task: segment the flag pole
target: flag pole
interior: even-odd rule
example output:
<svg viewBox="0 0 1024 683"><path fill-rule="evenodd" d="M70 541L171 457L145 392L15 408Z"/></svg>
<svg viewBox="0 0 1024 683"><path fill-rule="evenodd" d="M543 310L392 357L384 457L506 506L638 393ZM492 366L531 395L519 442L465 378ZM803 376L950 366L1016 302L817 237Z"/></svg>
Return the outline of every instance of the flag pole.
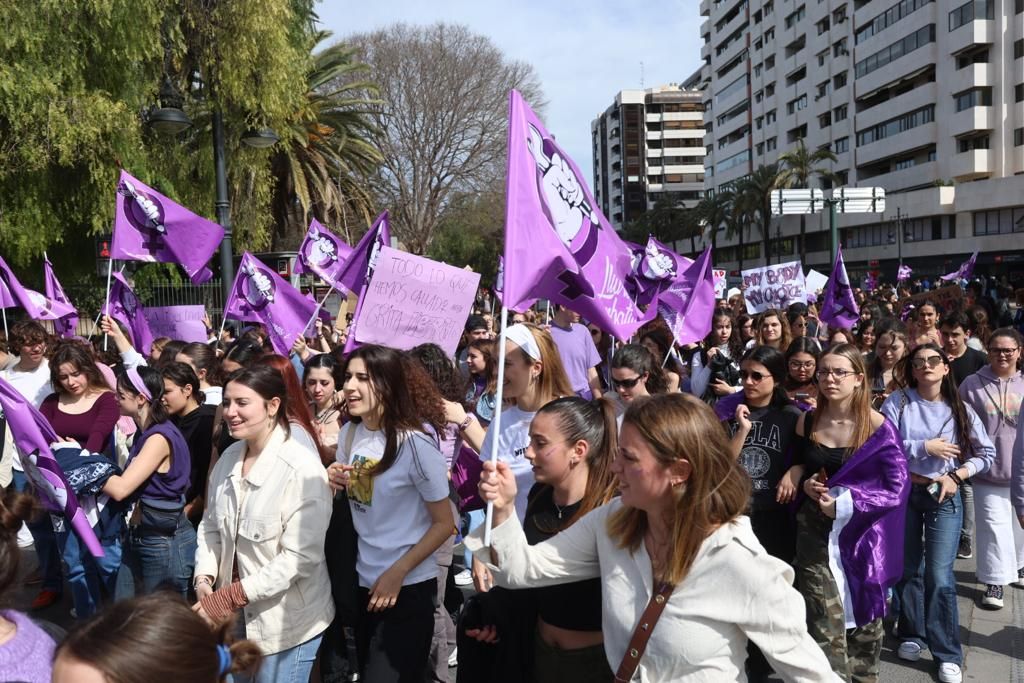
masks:
<svg viewBox="0 0 1024 683"><path fill-rule="evenodd" d="M101 315L109 309L109 296L111 288L112 272L112 263L113 259L112 258L108 260L108 269L106 285L106 291L104 305L101 311ZM103 350L106 351L108 347L108 343L109 335L104 334Z"/></svg>
<svg viewBox="0 0 1024 683"><path fill-rule="evenodd" d="M323 297L317 305L311 318L303 329L303 332L317 319L319 312L324 305L327 299L334 290L333 284L328 290L327 294Z"/></svg>
<svg viewBox="0 0 1024 683"><path fill-rule="evenodd" d="M9 340L8 328L6 314L6 308L0 309L2 312L4 331L5 340Z"/></svg>
<svg viewBox="0 0 1024 683"><path fill-rule="evenodd" d="M495 435L491 443L491 451L489 455L490 462L496 465L498 458L498 448L501 425L504 377L505 362L504 362L507 333L508 310L503 304L501 314L501 322L498 343L498 371L495 404L496 408L494 417L489 427ZM490 547L493 516L493 502L488 502L486 508L484 539L484 545Z"/></svg>
<svg viewBox="0 0 1024 683"><path fill-rule="evenodd" d="M551 311L550 300L546 300L545 326L550 325Z"/></svg>

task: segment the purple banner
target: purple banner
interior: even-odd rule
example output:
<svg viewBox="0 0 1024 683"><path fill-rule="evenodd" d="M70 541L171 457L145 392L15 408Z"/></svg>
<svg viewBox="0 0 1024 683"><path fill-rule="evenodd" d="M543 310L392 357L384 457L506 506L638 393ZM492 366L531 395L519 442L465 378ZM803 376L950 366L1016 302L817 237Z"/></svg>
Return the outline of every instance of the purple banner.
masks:
<svg viewBox="0 0 1024 683"><path fill-rule="evenodd" d="M658 300L658 311L672 330L676 344L683 345L703 340L711 330L713 314L716 300L713 276L711 265L711 248L707 247L699 258L683 271L670 286L662 292Z"/></svg>
<svg viewBox="0 0 1024 683"><path fill-rule="evenodd" d="M849 280L842 255L841 245L837 245L836 255L831 275L825 290L819 316L821 321L833 327L852 328L857 322L859 318L859 307L856 302Z"/></svg>
<svg viewBox="0 0 1024 683"><path fill-rule="evenodd" d="M305 238L300 246L294 269L298 273L313 273L333 287L344 290L339 279L347 260L354 250L337 236L320 224L316 219L312 219Z"/></svg>
<svg viewBox="0 0 1024 683"><path fill-rule="evenodd" d="M53 266L44 253L44 280L46 297L52 301L67 305L74 312L55 319L54 323L55 333L62 337L67 338L76 335L79 317L70 300L66 295L54 272Z"/></svg>
<svg viewBox="0 0 1024 683"><path fill-rule="evenodd" d="M209 338L204 320L206 314L205 305L179 305L162 307L147 307L143 309L143 314L147 322L153 338L165 337L175 340L206 343Z"/></svg>
<svg viewBox="0 0 1024 683"><path fill-rule="evenodd" d="M294 343L302 333L313 314L316 304L307 298L270 268L248 253L244 252L224 313L225 317L245 321L262 323L266 328L275 351L281 355L288 356Z"/></svg>

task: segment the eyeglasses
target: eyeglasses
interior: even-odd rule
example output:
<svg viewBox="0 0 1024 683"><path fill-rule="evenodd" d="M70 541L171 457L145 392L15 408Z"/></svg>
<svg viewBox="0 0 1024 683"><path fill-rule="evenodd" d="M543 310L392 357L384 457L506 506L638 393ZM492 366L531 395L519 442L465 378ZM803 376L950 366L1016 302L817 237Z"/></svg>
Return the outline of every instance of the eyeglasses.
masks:
<svg viewBox="0 0 1024 683"><path fill-rule="evenodd" d="M616 379L612 378L612 384L617 388L624 388L631 389L636 386L638 382L642 380L642 376L638 376L633 378L621 380Z"/></svg>
<svg viewBox="0 0 1024 683"><path fill-rule="evenodd" d="M756 384L762 381L769 376L755 371L751 371L741 370L739 374L741 380L745 380L750 379Z"/></svg>
<svg viewBox="0 0 1024 683"><path fill-rule="evenodd" d="M919 370L924 369L926 366L930 368L936 368L945 361L939 356L931 356L927 358L914 358L911 362L914 369Z"/></svg>
<svg viewBox="0 0 1024 683"><path fill-rule="evenodd" d="M796 370L803 369L809 369L814 368L816 364L814 360L810 361L803 362L792 360L788 363L790 369Z"/></svg>
<svg viewBox="0 0 1024 683"><path fill-rule="evenodd" d="M856 374L854 371L841 368L821 368L815 373L817 378L820 380L824 380L830 376L834 376L836 380L841 382L848 376Z"/></svg>
<svg viewBox="0 0 1024 683"><path fill-rule="evenodd" d="M1019 350L1019 347L1014 347L1012 348L990 348L987 350L990 355L1004 355L1008 356L1014 353Z"/></svg>

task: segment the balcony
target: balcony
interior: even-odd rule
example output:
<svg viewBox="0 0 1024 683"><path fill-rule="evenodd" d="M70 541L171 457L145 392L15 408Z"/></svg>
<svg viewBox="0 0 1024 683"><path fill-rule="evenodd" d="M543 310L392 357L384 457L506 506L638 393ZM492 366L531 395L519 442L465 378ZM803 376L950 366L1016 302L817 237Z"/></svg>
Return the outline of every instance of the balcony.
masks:
<svg viewBox="0 0 1024 683"><path fill-rule="evenodd" d="M948 33L947 41L947 49L949 54L957 54L974 45L994 44L997 35L996 22L991 20L976 19ZM937 27L937 32L944 28L941 22Z"/></svg>
<svg viewBox="0 0 1024 683"><path fill-rule="evenodd" d="M860 131L888 120L898 115L912 111L936 102L937 96L937 83L926 83L910 91L860 113L856 114L856 129Z"/></svg>
<svg viewBox="0 0 1024 683"><path fill-rule="evenodd" d="M857 185L861 187L882 187L889 193L896 192L932 183L939 178L937 162L931 161L908 168L878 175L862 180L858 178Z"/></svg>
<svg viewBox="0 0 1024 683"><path fill-rule="evenodd" d="M937 130L936 123L931 122L868 144L857 147L857 166L863 166L912 150L919 149L934 144L937 138Z"/></svg>
<svg viewBox="0 0 1024 683"><path fill-rule="evenodd" d="M710 42L702 44L700 53L702 59L707 59L711 57L712 50L712 46Z"/></svg>
<svg viewBox="0 0 1024 683"><path fill-rule="evenodd" d="M981 149L955 154L950 161L950 174L955 180L962 181L969 180L983 176L990 175L993 171L995 156L991 150Z"/></svg>
<svg viewBox="0 0 1024 683"><path fill-rule="evenodd" d="M910 74L916 73L935 64L938 56L937 43L929 43L874 71L854 81L855 95L858 99L866 94L875 92L887 85L900 80ZM856 78L854 73L851 73L851 78Z"/></svg>
<svg viewBox="0 0 1024 683"><path fill-rule="evenodd" d="M699 11L700 15L706 17L710 16L711 10L711 0L701 0L699 7Z"/></svg>
<svg viewBox="0 0 1024 683"><path fill-rule="evenodd" d="M956 113L949 116L949 134L953 136L961 136L976 131L992 130L995 126L995 115L993 106L975 106Z"/></svg>
<svg viewBox="0 0 1024 683"><path fill-rule="evenodd" d="M994 85L997 78L996 65L991 63L976 63L950 73L948 77L943 79L944 93L951 95L977 87L989 87ZM1020 70L1014 73L1024 73Z"/></svg>

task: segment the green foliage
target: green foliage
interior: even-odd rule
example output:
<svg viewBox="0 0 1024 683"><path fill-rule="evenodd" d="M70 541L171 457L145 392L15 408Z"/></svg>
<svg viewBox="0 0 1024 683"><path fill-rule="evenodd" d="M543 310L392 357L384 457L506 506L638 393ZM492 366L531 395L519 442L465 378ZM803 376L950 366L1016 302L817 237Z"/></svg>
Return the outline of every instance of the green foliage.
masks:
<svg viewBox="0 0 1024 683"><path fill-rule="evenodd" d="M481 274L481 286L492 287L496 274L498 259L503 250L502 229L504 222L505 200L503 188L494 188L481 193L463 195L456 199L443 220L428 250L428 257L459 267L470 266L473 271Z"/></svg>
<svg viewBox="0 0 1024 683"><path fill-rule="evenodd" d="M224 112L232 217L237 247L257 249L268 244L273 220L270 211L273 179L268 165L269 151L240 148L239 135L252 126L284 127L288 117L301 108L306 91L313 0L5 0L0 9L0 135L0 241L6 259L25 267L48 249L61 275L70 281L95 270L91 236L110 233L119 166L198 213L212 218L215 192L210 117L214 105ZM160 136L146 126L147 112L156 105L164 76L181 94L194 126L174 138Z"/></svg>

